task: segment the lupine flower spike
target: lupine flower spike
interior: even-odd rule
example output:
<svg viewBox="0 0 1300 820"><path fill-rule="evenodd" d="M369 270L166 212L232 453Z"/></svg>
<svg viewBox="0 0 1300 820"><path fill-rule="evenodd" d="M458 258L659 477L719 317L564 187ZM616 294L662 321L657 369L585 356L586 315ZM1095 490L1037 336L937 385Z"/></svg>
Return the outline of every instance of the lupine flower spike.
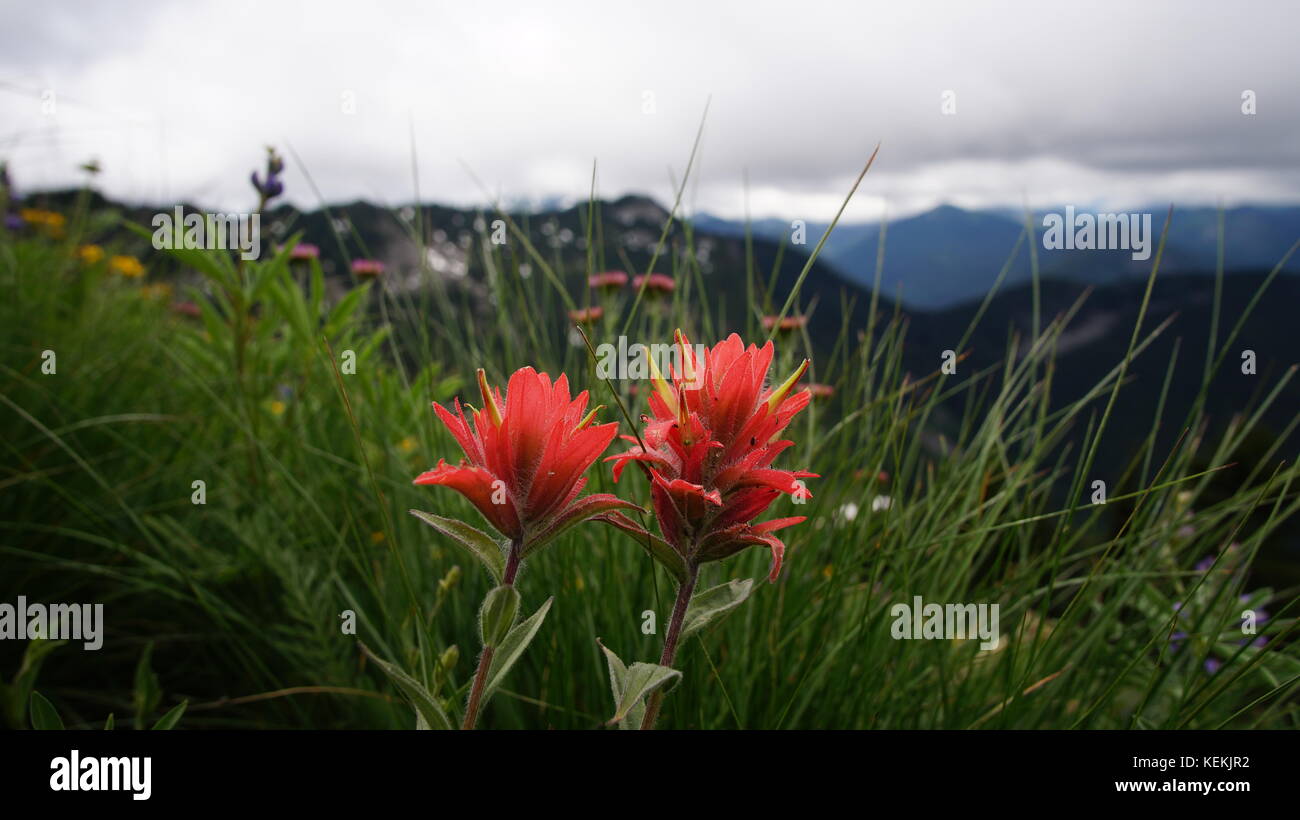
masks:
<svg viewBox="0 0 1300 820"><path fill-rule="evenodd" d="M260 177L255 170L250 177L252 185L258 193L260 198L258 211L261 211L270 200L281 195L285 189L280 176L283 172L284 166L283 160L273 148L268 146L265 178Z"/></svg>

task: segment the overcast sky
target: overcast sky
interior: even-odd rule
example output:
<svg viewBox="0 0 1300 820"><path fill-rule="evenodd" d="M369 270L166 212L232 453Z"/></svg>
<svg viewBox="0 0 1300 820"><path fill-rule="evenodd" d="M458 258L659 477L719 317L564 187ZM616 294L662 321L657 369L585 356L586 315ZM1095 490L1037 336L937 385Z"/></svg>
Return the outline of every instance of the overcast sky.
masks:
<svg viewBox="0 0 1300 820"><path fill-rule="evenodd" d="M828 220L877 141L881 153L848 214L853 221L903 215L944 202L970 207L1064 204L1121 208L1156 203L1300 202L1300 4L1289 2L924 3L796 2L372 2L4 2L0 36L0 151L21 191L81 182L76 165L95 156L105 168L96 185L120 199L162 204L184 199L212 208L246 210L255 203L247 178L272 143L286 153L288 198L303 207L362 198L389 205L421 200L465 204L504 198L587 197L595 160L600 195L644 192L670 203L672 180L681 178L698 124L711 97L701 153L687 197L687 209L741 216L747 172L752 215ZM1241 113L1246 89L1255 92L1256 115ZM944 95L951 90L956 114L943 114Z"/></svg>

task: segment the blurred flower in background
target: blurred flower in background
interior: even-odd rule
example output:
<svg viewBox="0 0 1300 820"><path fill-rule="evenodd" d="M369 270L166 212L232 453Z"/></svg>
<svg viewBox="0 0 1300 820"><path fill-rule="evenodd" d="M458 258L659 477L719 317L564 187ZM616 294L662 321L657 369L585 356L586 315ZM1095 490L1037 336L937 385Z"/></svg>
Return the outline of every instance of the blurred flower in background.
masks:
<svg viewBox="0 0 1300 820"><path fill-rule="evenodd" d="M359 279L373 279L381 275L385 272L385 266L381 261L370 259L356 259L351 264L351 271L354 276Z"/></svg>
<svg viewBox="0 0 1300 820"><path fill-rule="evenodd" d="M273 147L267 147L268 155L264 180L255 170L250 177L253 186L258 192L261 199L258 210L260 211L270 200L282 194L284 190L284 186L280 176L284 168L283 161Z"/></svg>
<svg viewBox="0 0 1300 820"><path fill-rule="evenodd" d="M136 257L128 255L114 255L109 262L109 267L111 271L127 278L142 278L145 274L145 269Z"/></svg>
<svg viewBox="0 0 1300 820"><path fill-rule="evenodd" d="M627 283L629 278L627 273L620 271L607 271L589 276L588 283L591 288L610 290L614 290L624 287Z"/></svg>

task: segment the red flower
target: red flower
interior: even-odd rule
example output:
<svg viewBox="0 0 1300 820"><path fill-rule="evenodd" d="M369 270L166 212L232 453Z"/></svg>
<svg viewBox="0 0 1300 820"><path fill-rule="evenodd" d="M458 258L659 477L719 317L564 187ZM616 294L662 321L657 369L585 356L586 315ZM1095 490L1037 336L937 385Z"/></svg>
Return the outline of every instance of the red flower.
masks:
<svg viewBox="0 0 1300 820"><path fill-rule="evenodd" d="M567 378L562 374L553 385L548 375L526 367L511 375L504 398L499 389L489 388L483 369L477 374L485 409L472 409L472 428L458 399L453 413L434 402L435 411L467 456L457 467L440 460L437 467L416 477L414 484L447 486L463 494L500 533L521 544L523 553L532 552L564 530L594 516L620 508L639 508L608 493L578 497L587 480L582 475L613 439L618 424L590 425L600 407L584 415L589 393L583 391L571 400Z"/></svg>
<svg viewBox="0 0 1300 820"><path fill-rule="evenodd" d="M634 277L632 283L634 288L639 290L643 287L648 291L654 292L657 291L666 293L671 292L675 289L675 282L671 276L659 273L654 273L647 275L638 275Z"/></svg>
<svg viewBox="0 0 1300 820"><path fill-rule="evenodd" d="M574 322L591 324L604 316L604 309L600 306L593 306L591 307L568 311L567 314L570 320Z"/></svg>
<svg viewBox="0 0 1300 820"><path fill-rule="evenodd" d="M807 325L807 316L798 315L782 317L769 315L763 316L761 321L763 329L770 330L774 327L779 327L779 330L784 331L799 329Z"/></svg>
<svg viewBox="0 0 1300 820"><path fill-rule="evenodd" d="M176 314L193 318L197 318L201 317L201 311L198 305L190 301L177 301L172 304L170 309Z"/></svg>
<svg viewBox="0 0 1300 820"><path fill-rule="evenodd" d="M290 257L291 261L309 261L319 258L320 252L317 245L306 243L297 243L290 252Z"/></svg>
<svg viewBox="0 0 1300 820"><path fill-rule="evenodd" d="M615 289L620 288L626 285L628 281L628 274L622 271L608 271L588 276L588 285L593 288L602 288Z"/></svg>
<svg viewBox="0 0 1300 820"><path fill-rule="evenodd" d="M735 333L706 352L701 362L681 331L676 332L678 366L670 369L671 384L651 361L654 390L648 398L652 414L643 431L644 450L634 437L622 437L639 445L625 453L610 457L616 481L629 462L640 462L650 477L653 503L664 541L652 545L652 555L678 573L691 572L701 563L721 560L751 545L767 546L773 555L769 581L777 578L786 546L772 531L804 521L804 517L783 518L752 524L783 492L804 499L811 497L800 480L816 474L770 467L776 456L794 443L777 437L809 401L809 391L791 392L807 368L807 359L780 387L764 387L773 356L772 344L746 346ZM615 512L601 518L644 539L653 538L628 517Z"/></svg>
<svg viewBox="0 0 1300 820"><path fill-rule="evenodd" d="M351 271L356 278L363 279L372 279L384 273L385 269L385 265L380 261L371 259L357 259L352 261L351 266Z"/></svg>

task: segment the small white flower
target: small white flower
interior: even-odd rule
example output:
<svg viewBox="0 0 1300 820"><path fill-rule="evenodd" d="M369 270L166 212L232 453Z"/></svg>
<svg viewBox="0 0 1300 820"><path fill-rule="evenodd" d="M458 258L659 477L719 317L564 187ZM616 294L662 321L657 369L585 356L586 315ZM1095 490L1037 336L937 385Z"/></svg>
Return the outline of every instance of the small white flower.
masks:
<svg viewBox="0 0 1300 820"><path fill-rule="evenodd" d="M873 512L877 512L890 509L892 505L892 499L890 496L882 495L876 495L872 501L871 508Z"/></svg>
<svg viewBox="0 0 1300 820"><path fill-rule="evenodd" d="M853 521L857 516L859 509L857 505L852 502L845 503L840 509L839 512L842 519L849 522Z"/></svg>

